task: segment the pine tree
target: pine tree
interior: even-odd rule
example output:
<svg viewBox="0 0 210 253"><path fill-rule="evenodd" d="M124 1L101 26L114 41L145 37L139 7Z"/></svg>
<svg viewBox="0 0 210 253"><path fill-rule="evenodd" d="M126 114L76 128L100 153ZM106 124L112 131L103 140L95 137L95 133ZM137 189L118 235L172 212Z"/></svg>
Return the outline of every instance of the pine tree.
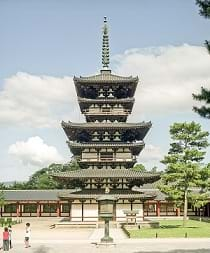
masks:
<svg viewBox="0 0 210 253"><path fill-rule="evenodd" d="M173 201L179 206L183 206L184 210L183 222L183 226L185 226L187 218L187 212L188 202L190 202L196 206L204 204L207 199L207 191L209 180L208 180L210 173L210 168L201 164L204 158L205 154L205 148L209 145L207 139L209 133L201 130L201 125L194 122L186 123L174 123L170 128L170 133L172 141L168 154L164 158L162 162L167 166L165 171L162 175L161 179L160 190L167 195L169 199ZM197 187L198 191L194 191L192 187Z"/></svg>
<svg viewBox="0 0 210 253"><path fill-rule="evenodd" d="M209 119L210 119L210 106L208 108L208 106L210 103L210 90L202 87L201 89L201 93L199 94L193 94L193 98L196 100L201 101L203 101L207 104L203 106L199 108L199 107L194 106L193 109L196 113L197 113L202 117ZM204 17L209 19L210 17L210 0L196 0L196 4L200 7L200 15ZM209 53L210 53L210 41L206 40L205 43L204 43Z"/></svg>
<svg viewBox="0 0 210 253"><path fill-rule="evenodd" d="M210 17L210 0L196 0L196 3L200 8L199 12L201 16L203 16L205 18L209 19ZM204 43L209 53L210 53L210 41L206 40L205 43Z"/></svg>
<svg viewBox="0 0 210 253"><path fill-rule="evenodd" d="M208 104L210 105L210 90L204 89L206 88L201 87L201 94L193 94L193 98L196 100L201 101L205 101L206 105L203 105L203 106L199 108L194 106L193 109L196 112L201 116L205 118L210 119L210 107L205 106Z"/></svg>

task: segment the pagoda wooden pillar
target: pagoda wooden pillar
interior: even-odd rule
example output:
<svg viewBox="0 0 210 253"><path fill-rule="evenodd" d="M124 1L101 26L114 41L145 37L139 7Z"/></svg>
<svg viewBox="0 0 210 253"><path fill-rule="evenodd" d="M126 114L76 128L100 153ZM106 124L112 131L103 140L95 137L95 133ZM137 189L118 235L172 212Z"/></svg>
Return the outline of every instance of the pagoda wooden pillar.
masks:
<svg viewBox="0 0 210 253"><path fill-rule="evenodd" d="M21 217L22 215L21 205L18 201L17 203L16 210L16 215L17 217Z"/></svg>
<svg viewBox="0 0 210 253"><path fill-rule="evenodd" d="M82 216L81 218L83 222L84 220L84 206L85 200L80 200L81 204L81 208Z"/></svg>
<svg viewBox="0 0 210 253"><path fill-rule="evenodd" d="M142 201L142 219L144 222L144 213L145 201Z"/></svg>
<svg viewBox="0 0 210 253"><path fill-rule="evenodd" d="M57 203L57 207L56 214L57 212L57 217L61 217L61 205L59 201Z"/></svg>
<svg viewBox="0 0 210 253"><path fill-rule="evenodd" d="M37 217L40 217L41 215L41 207L39 202L37 202Z"/></svg>
<svg viewBox="0 0 210 253"><path fill-rule="evenodd" d="M180 208L176 208L176 216L180 216Z"/></svg>
<svg viewBox="0 0 210 253"><path fill-rule="evenodd" d="M210 204L208 202L206 206L207 208L207 217L210 217Z"/></svg>
<svg viewBox="0 0 210 253"><path fill-rule="evenodd" d="M160 208L161 204L160 201L157 201L156 206L156 216L158 216L159 218L160 214Z"/></svg>
<svg viewBox="0 0 210 253"><path fill-rule="evenodd" d="M73 200L69 200L68 202L69 208L69 219L71 222L72 218L72 204Z"/></svg>
<svg viewBox="0 0 210 253"><path fill-rule="evenodd" d="M113 205L113 221L116 221L116 200Z"/></svg>

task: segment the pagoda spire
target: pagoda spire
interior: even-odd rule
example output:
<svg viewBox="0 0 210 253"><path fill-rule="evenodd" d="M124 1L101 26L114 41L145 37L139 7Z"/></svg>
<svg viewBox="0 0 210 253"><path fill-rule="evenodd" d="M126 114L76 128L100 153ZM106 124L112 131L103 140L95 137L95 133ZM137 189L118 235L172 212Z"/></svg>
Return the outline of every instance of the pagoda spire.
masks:
<svg viewBox="0 0 210 253"><path fill-rule="evenodd" d="M103 34L102 54L102 63L103 69L109 69L109 40L108 29L107 22L107 18L105 15L104 19Z"/></svg>

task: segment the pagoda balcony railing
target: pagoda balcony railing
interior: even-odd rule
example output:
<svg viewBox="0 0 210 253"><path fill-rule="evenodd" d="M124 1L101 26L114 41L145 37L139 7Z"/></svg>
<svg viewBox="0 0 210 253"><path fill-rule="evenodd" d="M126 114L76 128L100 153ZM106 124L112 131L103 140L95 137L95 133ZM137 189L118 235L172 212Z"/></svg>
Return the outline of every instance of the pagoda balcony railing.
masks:
<svg viewBox="0 0 210 253"><path fill-rule="evenodd" d="M91 112L86 112L88 113L84 113L84 115L89 116L96 116L100 115L105 116L109 115L118 116L118 115L121 116L127 116L131 113L123 112L93 112L95 113Z"/></svg>
<svg viewBox="0 0 210 253"><path fill-rule="evenodd" d="M111 159L113 158L103 158L99 159L95 158L83 158L78 161L80 162L131 162L136 161L136 158L129 158L125 159L115 158Z"/></svg>
<svg viewBox="0 0 210 253"><path fill-rule="evenodd" d="M107 108L107 109L96 110L92 110L86 109L88 110L83 110L83 113L87 115L92 115L92 114L96 115L100 114L101 115L107 115L111 114L116 115L127 115L131 113L131 111L129 110L116 110Z"/></svg>

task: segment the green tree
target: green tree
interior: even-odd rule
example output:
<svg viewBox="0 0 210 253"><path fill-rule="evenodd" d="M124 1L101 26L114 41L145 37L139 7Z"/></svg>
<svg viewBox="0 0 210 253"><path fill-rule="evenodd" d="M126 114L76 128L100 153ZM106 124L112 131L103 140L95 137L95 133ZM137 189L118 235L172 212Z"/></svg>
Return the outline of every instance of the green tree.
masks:
<svg viewBox="0 0 210 253"><path fill-rule="evenodd" d="M203 16L205 18L209 19L210 17L210 0L196 0L196 3L200 8L199 12L201 16ZM205 45L209 53L210 53L210 41L206 40L205 43Z"/></svg>
<svg viewBox="0 0 210 253"><path fill-rule="evenodd" d="M25 182L16 182L16 180L13 184L8 187L8 189L13 190L22 190L27 189L27 183Z"/></svg>
<svg viewBox="0 0 210 253"><path fill-rule="evenodd" d="M145 166L142 164L137 164L132 168L137 171L146 172Z"/></svg>
<svg viewBox="0 0 210 253"><path fill-rule="evenodd" d="M186 123L174 123L170 128L170 133L172 141L168 154L164 158L162 162L166 165L166 169L161 178L160 190L166 194L170 200L172 200L179 206L184 206L183 226L185 226L187 218L187 212L188 202L191 202L197 205L206 202L207 194L207 190L209 183L209 166L204 166L201 162L203 161L205 154L205 148L209 145L207 139L209 133L201 130L201 125L194 122ZM193 190L193 187L197 187L197 191Z"/></svg>
<svg viewBox="0 0 210 253"><path fill-rule="evenodd" d="M57 180L55 180L52 176L53 173L56 173L69 171L81 169L80 168L78 164L75 160L72 160L71 162L64 164L52 164L48 167L42 169L36 172L31 176L29 180L26 184L26 188L29 189L60 189L68 187L69 186L65 185Z"/></svg>
<svg viewBox="0 0 210 253"><path fill-rule="evenodd" d="M204 101L205 103L206 104L200 107L193 106L193 110L197 113L202 117L209 119L210 119L210 90L209 90L205 88L201 87L201 93L199 94L193 94L193 98L196 100L200 101Z"/></svg>
<svg viewBox="0 0 210 253"><path fill-rule="evenodd" d="M7 187L4 183L0 183L0 190L4 190L8 188Z"/></svg>
<svg viewBox="0 0 210 253"><path fill-rule="evenodd" d="M59 186L57 182L50 176L46 174L42 174L38 179L36 183L36 184L35 188L38 189L55 189L59 188Z"/></svg>
<svg viewBox="0 0 210 253"><path fill-rule="evenodd" d="M158 167L156 166L154 166L151 170L152 173L157 173L158 171Z"/></svg>
<svg viewBox="0 0 210 253"><path fill-rule="evenodd" d="M0 191L0 214L2 217L2 208L4 207L5 203L5 199L4 192L2 191Z"/></svg>
<svg viewBox="0 0 210 253"><path fill-rule="evenodd" d="M194 99L205 103L206 104L200 107L195 106L194 105L193 110L197 113L202 117L209 119L210 119L210 90L206 88L202 87L201 86L201 90L200 94L193 94L193 97ZM200 7L200 15L208 19L210 18L210 0L196 0L196 4ZM210 53L210 41L205 40L205 45L209 53Z"/></svg>

